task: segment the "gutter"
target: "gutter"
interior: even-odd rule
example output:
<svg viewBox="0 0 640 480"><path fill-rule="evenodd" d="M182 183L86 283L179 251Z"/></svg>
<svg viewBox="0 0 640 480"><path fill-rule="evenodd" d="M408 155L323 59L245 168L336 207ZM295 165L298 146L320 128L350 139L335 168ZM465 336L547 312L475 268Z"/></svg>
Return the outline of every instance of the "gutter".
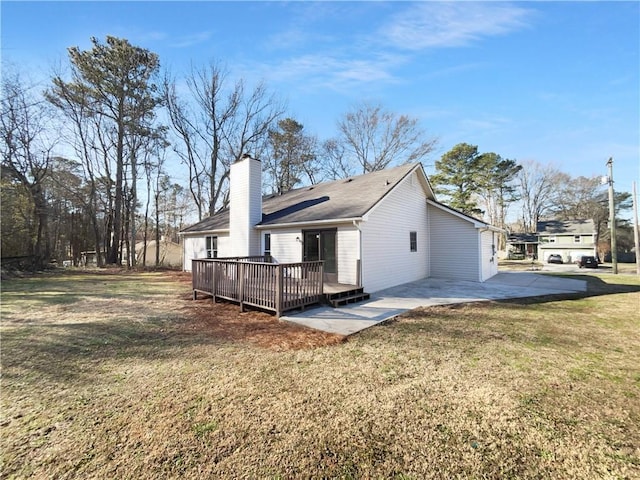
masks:
<svg viewBox="0 0 640 480"><path fill-rule="evenodd" d="M284 223L259 224L254 227L259 230L272 229L306 226L324 225L331 224L342 224L350 222L362 221L362 217L353 217L351 218L342 218L325 220L309 221L304 221Z"/></svg>
<svg viewBox="0 0 640 480"><path fill-rule="evenodd" d="M480 231L481 232L488 231L492 231L500 233L508 233L507 229L500 228L489 224L484 224L487 226L481 227L477 227Z"/></svg>
<svg viewBox="0 0 640 480"><path fill-rule="evenodd" d="M198 235L207 234L228 233L229 233L230 229L219 229L215 230L207 230L188 232L182 231L178 232L179 237L180 236Z"/></svg>

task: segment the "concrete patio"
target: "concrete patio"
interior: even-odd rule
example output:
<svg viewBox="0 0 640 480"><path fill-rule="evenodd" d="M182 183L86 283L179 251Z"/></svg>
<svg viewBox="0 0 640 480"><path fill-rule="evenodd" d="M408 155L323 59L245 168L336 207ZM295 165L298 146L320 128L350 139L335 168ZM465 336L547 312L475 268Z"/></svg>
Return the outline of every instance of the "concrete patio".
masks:
<svg viewBox="0 0 640 480"><path fill-rule="evenodd" d="M526 272L501 272L485 283L434 278L429 278L401 285L377 292L368 301L336 309L324 306L281 317L281 320L332 333L350 335L385 321L414 308L426 306L531 297L554 294L585 292L588 286L585 281Z"/></svg>

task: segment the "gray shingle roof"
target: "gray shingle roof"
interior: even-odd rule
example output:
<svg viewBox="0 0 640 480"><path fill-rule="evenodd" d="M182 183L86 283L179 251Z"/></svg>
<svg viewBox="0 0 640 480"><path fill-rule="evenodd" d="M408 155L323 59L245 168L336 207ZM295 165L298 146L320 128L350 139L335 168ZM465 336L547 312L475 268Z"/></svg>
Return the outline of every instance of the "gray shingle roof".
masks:
<svg viewBox="0 0 640 480"><path fill-rule="evenodd" d="M557 235L561 234L572 235L577 235L584 234L586 235L595 233L595 226L593 220L589 219L585 219L581 220L562 220L542 221L537 223L537 231L539 235Z"/></svg>
<svg viewBox="0 0 640 480"><path fill-rule="evenodd" d="M538 238L536 234L528 233L513 233L508 236L507 243L511 244L520 243L538 243Z"/></svg>
<svg viewBox="0 0 640 480"><path fill-rule="evenodd" d="M276 194L263 197L263 217L260 225L271 226L293 223L306 223L357 218L361 218L403 179L419 165L414 163L372 173L295 189L280 195ZM184 233L229 229L229 210L226 209L183 230Z"/></svg>

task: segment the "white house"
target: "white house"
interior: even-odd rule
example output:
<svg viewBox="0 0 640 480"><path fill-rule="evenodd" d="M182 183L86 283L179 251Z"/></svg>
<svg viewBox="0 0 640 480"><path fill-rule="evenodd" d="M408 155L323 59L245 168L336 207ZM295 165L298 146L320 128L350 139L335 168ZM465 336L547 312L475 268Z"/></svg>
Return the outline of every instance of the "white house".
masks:
<svg viewBox="0 0 640 480"><path fill-rule="evenodd" d="M438 202L420 163L407 164L390 169L300 188L281 194L261 196L261 162L246 155L230 167L230 207L183 230L184 270L191 270L191 259L269 255L278 263L324 260L325 282L362 286L370 292L428 277L438 277L483 282L497 273L497 237L500 230L484 222L456 211Z"/></svg>

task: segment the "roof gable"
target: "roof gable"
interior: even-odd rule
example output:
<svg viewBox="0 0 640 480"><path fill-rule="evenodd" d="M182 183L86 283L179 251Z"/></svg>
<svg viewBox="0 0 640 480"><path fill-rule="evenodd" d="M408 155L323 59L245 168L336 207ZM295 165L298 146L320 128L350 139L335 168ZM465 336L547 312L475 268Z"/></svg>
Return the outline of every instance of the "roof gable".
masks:
<svg viewBox="0 0 640 480"><path fill-rule="evenodd" d="M427 203L432 206L455 216L470 223L477 229L487 229L492 230L498 232L503 232L506 230L491 225L484 221L468 215L460 211L436 201L428 199Z"/></svg>
<svg viewBox="0 0 640 480"><path fill-rule="evenodd" d="M319 184L294 190L281 195L272 195L265 198L263 202L264 217L261 226L295 223L299 223L362 218L405 178L415 171L419 171L424 180L425 196L434 196L420 164L406 164L391 169L383 170L348 178Z"/></svg>

